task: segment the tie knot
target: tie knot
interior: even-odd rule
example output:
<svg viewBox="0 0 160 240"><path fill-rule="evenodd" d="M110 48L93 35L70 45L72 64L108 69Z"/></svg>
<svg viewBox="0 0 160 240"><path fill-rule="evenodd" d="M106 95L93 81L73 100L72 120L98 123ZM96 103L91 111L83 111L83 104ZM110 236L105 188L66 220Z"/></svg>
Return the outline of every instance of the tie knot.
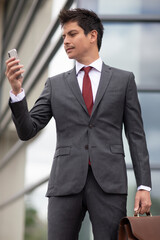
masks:
<svg viewBox="0 0 160 240"><path fill-rule="evenodd" d="M90 73L89 72L92 68L93 67L90 66L86 67L82 68L82 69L85 73L86 74Z"/></svg>

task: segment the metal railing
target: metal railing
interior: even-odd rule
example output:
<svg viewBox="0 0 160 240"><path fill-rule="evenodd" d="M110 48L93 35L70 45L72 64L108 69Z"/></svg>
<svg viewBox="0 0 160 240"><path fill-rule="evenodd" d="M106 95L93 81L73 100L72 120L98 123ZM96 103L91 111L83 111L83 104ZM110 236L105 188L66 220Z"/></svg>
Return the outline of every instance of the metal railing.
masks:
<svg viewBox="0 0 160 240"><path fill-rule="evenodd" d="M146 15L142 14L132 14L126 15L128 14L119 15L115 14L117 15L113 15L109 14L111 15L99 15L102 21L105 22L117 22L121 23L125 22L138 23L159 23L160 21L160 15L154 15L144 14Z"/></svg>

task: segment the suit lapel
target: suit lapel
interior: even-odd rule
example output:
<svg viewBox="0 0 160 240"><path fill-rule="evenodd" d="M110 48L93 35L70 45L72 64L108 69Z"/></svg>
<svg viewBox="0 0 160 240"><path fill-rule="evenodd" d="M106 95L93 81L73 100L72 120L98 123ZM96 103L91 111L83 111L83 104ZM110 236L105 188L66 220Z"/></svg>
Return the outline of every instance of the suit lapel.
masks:
<svg viewBox="0 0 160 240"><path fill-rule="evenodd" d="M95 103L94 103L92 112L91 116L91 118L94 113L105 92L109 83L109 82L111 78L112 72L111 68L103 63L101 76L99 85L96 96ZM68 74L66 80L70 88L80 104L89 116L87 108L84 101L82 94L79 87L78 82L76 78L76 72L74 67L72 70L67 73Z"/></svg>
<svg viewBox="0 0 160 240"><path fill-rule="evenodd" d="M80 104L84 109L87 113L89 116L87 108L84 101L81 91L79 87L78 82L76 76L76 72L74 67L70 72L69 70L66 80L73 93L77 99Z"/></svg>
<svg viewBox="0 0 160 240"><path fill-rule="evenodd" d="M92 112L91 116L91 118L94 113L104 94L107 88L111 78L112 72L111 68L103 63L101 75L100 81L96 96L95 103L94 103Z"/></svg>

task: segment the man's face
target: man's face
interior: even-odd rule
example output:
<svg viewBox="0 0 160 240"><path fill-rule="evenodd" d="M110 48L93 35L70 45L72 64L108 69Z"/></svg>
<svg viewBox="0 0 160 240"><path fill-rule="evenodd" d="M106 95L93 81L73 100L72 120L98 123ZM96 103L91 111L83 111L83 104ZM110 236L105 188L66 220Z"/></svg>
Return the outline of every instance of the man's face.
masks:
<svg viewBox="0 0 160 240"><path fill-rule="evenodd" d="M63 25L63 33L64 44L64 48L67 54L70 59L74 59L82 63L83 63L83 60L89 53L91 45L90 42L90 37L91 39L90 33L86 35L84 34L84 30L79 26L78 26L77 22L69 22Z"/></svg>

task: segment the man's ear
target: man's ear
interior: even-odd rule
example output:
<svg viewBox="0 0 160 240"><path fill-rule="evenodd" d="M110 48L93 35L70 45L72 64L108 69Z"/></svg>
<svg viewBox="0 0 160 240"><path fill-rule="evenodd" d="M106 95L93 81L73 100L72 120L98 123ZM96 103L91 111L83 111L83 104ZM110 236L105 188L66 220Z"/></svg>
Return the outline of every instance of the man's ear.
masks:
<svg viewBox="0 0 160 240"><path fill-rule="evenodd" d="M90 33L90 39L91 43L95 43L96 42L97 44L97 40L98 34L96 30L92 30Z"/></svg>

